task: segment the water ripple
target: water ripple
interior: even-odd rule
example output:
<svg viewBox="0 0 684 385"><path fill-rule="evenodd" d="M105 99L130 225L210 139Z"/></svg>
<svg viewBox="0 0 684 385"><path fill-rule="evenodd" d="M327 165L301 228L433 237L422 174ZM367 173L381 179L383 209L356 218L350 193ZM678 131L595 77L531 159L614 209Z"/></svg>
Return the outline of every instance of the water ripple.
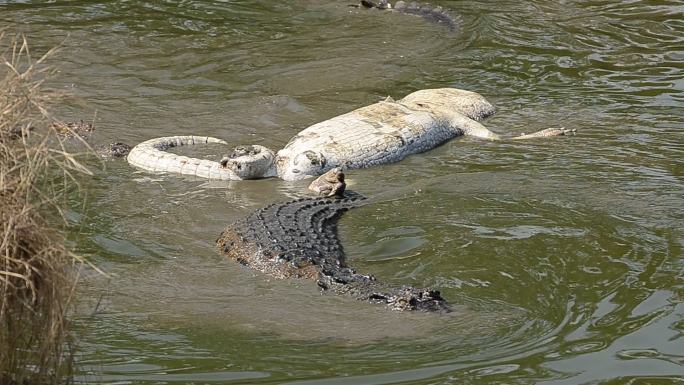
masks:
<svg viewBox="0 0 684 385"><path fill-rule="evenodd" d="M348 213L340 223L343 243L355 266L392 283L437 287L458 311L448 317L392 313L346 298L320 294L310 282L274 281L223 260L213 251L213 240L225 225L269 202L300 196L307 183L272 181L211 182L131 170L124 162L110 162L87 183L88 204L73 197L71 242L110 273L110 278L92 277L82 290L93 299L105 294L101 310L81 323L92 326L82 345L83 382L393 383L569 383L629 382L654 378L668 383L684 376L681 353L682 319L683 174L684 36L683 6L679 2L611 1L438 1L464 20L459 30L451 31L418 17L349 8L345 1L51 1L0 1L0 20L28 33L36 53L63 42L58 75L48 85L74 93L55 113L70 118L97 116L96 143L119 140L134 143L155 136L190 132L222 137L232 144L259 143L278 150L301 128L391 95L397 98L416 89L453 86L479 91L497 105L499 112L485 124L505 136L558 125L580 129L577 137L524 142L486 142L463 138L396 164L349 173L354 190L392 198ZM185 149L190 154L217 160L228 148Z"/></svg>

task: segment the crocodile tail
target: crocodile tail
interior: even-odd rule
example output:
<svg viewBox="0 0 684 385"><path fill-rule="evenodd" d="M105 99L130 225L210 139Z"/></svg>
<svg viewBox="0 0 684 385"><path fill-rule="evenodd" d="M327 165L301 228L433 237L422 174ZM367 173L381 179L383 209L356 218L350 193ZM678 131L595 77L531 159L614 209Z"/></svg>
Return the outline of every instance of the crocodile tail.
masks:
<svg viewBox="0 0 684 385"><path fill-rule="evenodd" d="M455 30L461 24L461 20L439 6L433 7L427 4L420 4L413 2L408 3L404 1L397 1L394 6L395 10L401 13L412 14L420 16L430 21L437 23L442 24L451 30Z"/></svg>
<svg viewBox="0 0 684 385"><path fill-rule="evenodd" d="M212 143L221 144L227 144L227 142L216 138L204 136L171 136L151 139L139 144L132 149L127 158L129 164L147 171L177 173L211 179L230 180L247 179L240 176L229 167L225 167L218 162L205 159L199 159L175 154L165 151L171 148L180 146Z"/></svg>

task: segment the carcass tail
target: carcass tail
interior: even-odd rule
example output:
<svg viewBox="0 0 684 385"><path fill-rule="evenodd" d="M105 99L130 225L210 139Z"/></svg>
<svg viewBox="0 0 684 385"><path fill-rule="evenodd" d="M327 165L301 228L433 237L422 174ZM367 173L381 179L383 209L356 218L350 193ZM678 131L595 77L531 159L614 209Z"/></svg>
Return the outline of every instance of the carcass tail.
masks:
<svg viewBox="0 0 684 385"><path fill-rule="evenodd" d="M171 136L151 139L139 144L132 149L127 158L129 164L147 171L177 173L211 179L228 180L237 180L242 179L230 169L223 166L218 162L205 159L199 159L175 154L165 151L171 148L180 146L212 143L221 144L228 144L224 141L216 138L204 136Z"/></svg>

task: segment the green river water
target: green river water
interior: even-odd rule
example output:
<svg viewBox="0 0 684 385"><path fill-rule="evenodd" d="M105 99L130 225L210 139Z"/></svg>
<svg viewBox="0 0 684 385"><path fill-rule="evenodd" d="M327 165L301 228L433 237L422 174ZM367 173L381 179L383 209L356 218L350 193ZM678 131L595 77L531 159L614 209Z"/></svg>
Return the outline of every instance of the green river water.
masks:
<svg viewBox="0 0 684 385"><path fill-rule="evenodd" d="M96 176L84 183L85 204L75 198L68 216L74 229L70 237L77 250L109 274L106 278L88 272L79 296L85 301L77 321L83 331L77 356L77 382L119 384L249 383L324 384L684 384L684 3L677 1L435 1L462 19L456 32L414 16L352 9L342 0L237 1L0 1L0 25L26 33L35 53L61 43L64 49L51 61L60 71L48 86L69 92L75 97L54 111L65 120L96 119L92 144L121 141L133 144L157 136L189 133L221 137L233 145L256 143L278 150L302 128L391 95L397 98L418 89L450 86L477 91L498 106L498 113L485 124L496 132L511 135L554 126L579 129L576 137L494 142L462 138L396 164L348 172L351 188L368 196L382 195L387 199L346 213L340 223L340 237L353 267L389 283L436 287L457 309L448 315L399 313L344 297L321 294L312 281L277 281L231 262L215 252L213 243L223 227L263 205L303 195L308 182L270 180L211 182L173 175L154 175L131 168L125 161L89 162ZM191 149L216 160L226 148Z"/></svg>

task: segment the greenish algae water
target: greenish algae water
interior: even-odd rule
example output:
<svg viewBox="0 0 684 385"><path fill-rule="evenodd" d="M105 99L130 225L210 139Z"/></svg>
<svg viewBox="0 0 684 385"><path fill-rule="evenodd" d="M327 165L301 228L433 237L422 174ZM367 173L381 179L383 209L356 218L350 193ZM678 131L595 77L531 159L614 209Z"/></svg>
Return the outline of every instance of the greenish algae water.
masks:
<svg viewBox="0 0 684 385"><path fill-rule="evenodd" d="M479 91L500 109L486 124L499 133L515 134L558 125L579 129L576 137L520 142L489 142L462 138L396 164L348 173L354 189L369 196L384 194L388 199L347 213L339 229L353 265L386 281L438 287L458 310L449 315L401 314L347 298L320 294L312 282L277 281L229 262L214 252L214 240L225 225L263 205L301 195L307 183L275 180L214 182L140 172L121 161L110 161L85 186L86 204L74 201L72 238L78 250L111 275L89 277L80 295L89 303L78 322L86 330L79 345L77 382L98 384L271 383L305 384L671 384L684 382L684 64L684 6L675 1L436 1L463 19L455 33L417 17L351 9L338 0L247 1L0 1L0 25L26 32L36 53L63 42L58 76L50 85L78 97L57 111L64 119L96 118L95 144L121 140L132 144L161 135L191 133L221 137L236 145L256 143L279 149L303 127L390 96L399 97L418 89L450 86ZM201 149L207 157L219 157L226 148Z"/></svg>

